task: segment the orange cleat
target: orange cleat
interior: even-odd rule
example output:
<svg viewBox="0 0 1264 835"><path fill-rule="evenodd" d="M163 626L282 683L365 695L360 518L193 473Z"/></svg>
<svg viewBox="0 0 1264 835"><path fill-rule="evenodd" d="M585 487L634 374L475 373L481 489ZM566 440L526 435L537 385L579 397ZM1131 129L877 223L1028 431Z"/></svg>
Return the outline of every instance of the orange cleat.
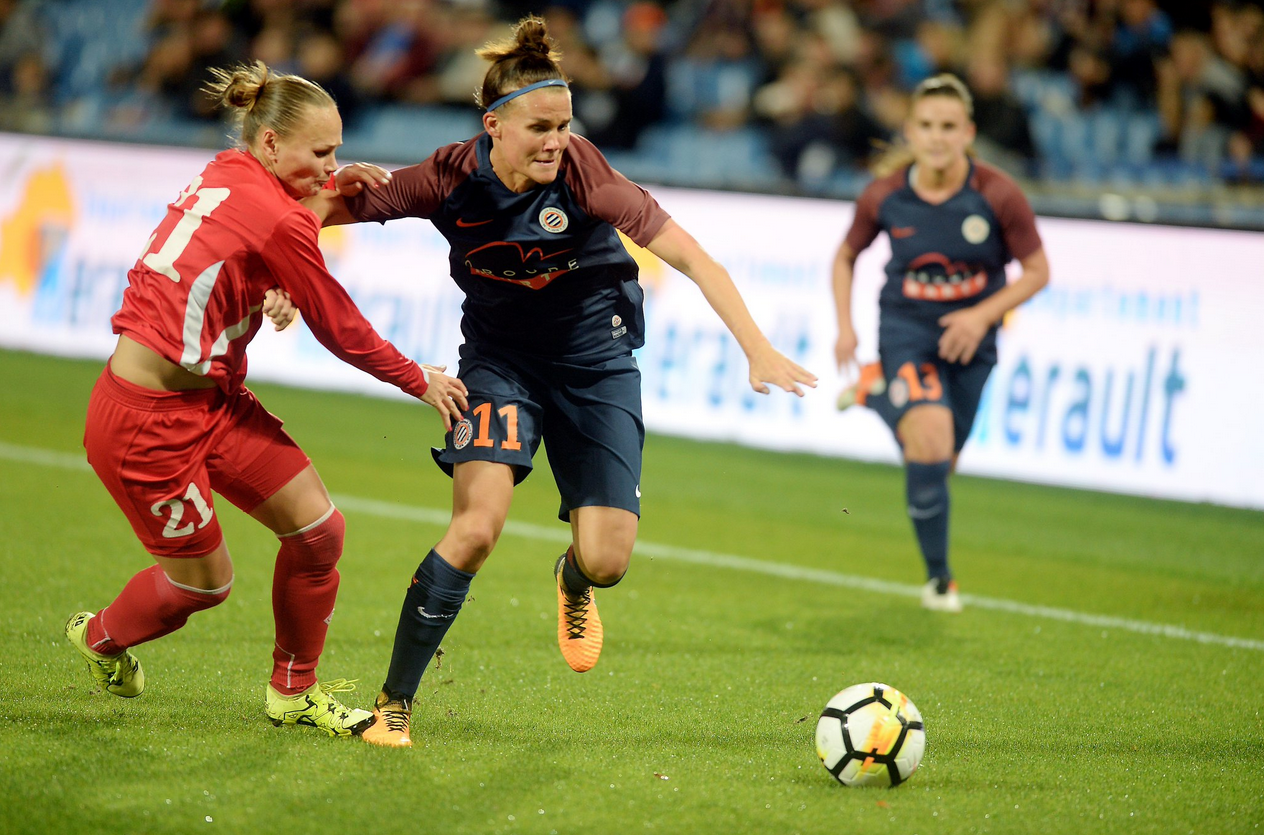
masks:
<svg viewBox="0 0 1264 835"><path fill-rule="evenodd" d="M411 747L409 730L411 711L411 699L392 699L383 691L376 698L373 714L375 722L361 733L362 740L371 744L387 747Z"/></svg>
<svg viewBox="0 0 1264 835"><path fill-rule="evenodd" d="M841 392L836 401L837 410L842 411L854 405L864 406L869 394L881 395L886 390L886 382L883 376L882 365L878 362L872 362L861 367L858 381Z"/></svg>
<svg viewBox="0 0 1264 835"><path fill-rule="evenodd" d="M581 597L573 598L563 589L562 578L563 555L558 561L555 567L558 601L558 641L563 657L575 672L586 672L595 666L599 658L603 642L603 629L591 587Z"/></svg>

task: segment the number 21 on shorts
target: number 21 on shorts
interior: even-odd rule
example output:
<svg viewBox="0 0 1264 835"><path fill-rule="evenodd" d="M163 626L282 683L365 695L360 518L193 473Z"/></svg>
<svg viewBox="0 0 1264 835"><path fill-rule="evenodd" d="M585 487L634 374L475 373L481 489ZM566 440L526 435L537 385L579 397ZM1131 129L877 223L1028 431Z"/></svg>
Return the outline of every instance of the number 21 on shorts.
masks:
<svg viewBox="0 0 1264 835"><path fill-rule="evenodd" d="M154 504L150 509L152 515L161 518L164 514L168 515L168 519L161 536L168 539L188 536L206 526L213 517L213 510L205 500L196 484L190 482L183 498L171 498ZM200 516L200 521L195 524L193 520L181 525L184 515L186 501L191 503Z"/></svg>

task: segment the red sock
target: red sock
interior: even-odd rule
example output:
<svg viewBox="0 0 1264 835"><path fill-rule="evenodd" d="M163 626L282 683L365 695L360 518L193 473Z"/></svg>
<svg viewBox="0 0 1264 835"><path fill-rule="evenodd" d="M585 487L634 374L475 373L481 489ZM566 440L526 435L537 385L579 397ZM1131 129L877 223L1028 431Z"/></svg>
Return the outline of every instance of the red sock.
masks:
<svg viewBox="0 0 1264 835"><path fill-rule="evenodd" d="M159 565L154 565L133 576L116 599L88 623L86 638L89 647L102 654L113 655L140 644L161 637L182 627L193 613L214 607L227 598L231 589L231 581L221 589L203 590L177 584L168 577Z"/></svg>
<svg viewBox="0 0 1264 835"><path fill-rule="evenodd" d="M315 669L322 651L339 584L339 574L335 567L342 553L346 520L336 508L331 507L329 513L322 519L297 532L279 537L281 544L274 571L273 602L276 636L271 684L280 694L291 695L301 692L316 682Z"/></svg>

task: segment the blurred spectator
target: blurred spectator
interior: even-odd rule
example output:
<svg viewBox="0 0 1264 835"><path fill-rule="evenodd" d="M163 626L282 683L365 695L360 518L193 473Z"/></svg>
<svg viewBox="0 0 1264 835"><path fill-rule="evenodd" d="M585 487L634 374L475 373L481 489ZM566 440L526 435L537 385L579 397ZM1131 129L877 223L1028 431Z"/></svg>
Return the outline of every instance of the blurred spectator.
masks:
<svg viewBox="0 0 1264 835"><path fill-rule="evenodd" d="M976 150L985 159L1013 173L1021 175L1026 173L1035 151L1026 110L1009 89L1007 68L1000 57L979 53L970 60L967 70L968 85L973 95L974 119L977 126Z"/></svg>
<svg viewBox="0 0 1264 835"><path fill-rule="evenodd" d="M663 120L666 110L667 81L666 77L667 57L661 46L668 16L657 4L642 1L629 4L622 18L622 38L601 51L601 59L609 72L609 93L614 108L607 122L599 126L589 123L593 139L598 145L615 149L629 149L633 147L646 127Z"/></svg>
<svg viewBox="0 0 1264 835"><path fill-rule="evenodd" d="M1214 53L1210 37L1204 33L1185 30L1176 34L1172 41L1171 58L1160 66L1160 112L1169 142L1174 143L1184 161L1215 170L1223 160L1232 128L1244 120L1241 103L1245 101L1246 87L1244 75L1224 59Z"/></svg>
<svg viewBox="0 0 1264 835"><path fill-rule="evenodd" d="M1115 30L1110 49L1111 78L1114 89L1116 103L1131 109L1154 106L1156 87L1155 63L1167 53L1173 33L1171 21L1158 7L1155 0L1121 0L1119 11L1120 26Z"/></svg>
<svg viewBox="0 0 1264 835"><path fill-rule="evenodd" d="M825 181L838 168L862 168L875 150L875 143L888 140L890 133L862 107L860 89L854 72L841 67L824 67L809 60L802 60L786 69L778 80L760 89L755 100L755 110L769 120L772 150L784 174L803 182Z"/></svg>
<svg viewBox="0 0 1264 835"><path fill-rule="evenodd" d="M47 132L52 128L54 119L51 104L49 69L43 59L47 40L46 34L35 12L35 4L18 0L0 0L0 129L28 132Z"/></svg>
<svg viewBox="0 0 1264 835"><path fill-rule="evenodd" d="M356 35L363 35L362 46L351 64L351 76L357 87L371 97L386 100L405 100L410 86L434 70L439 57L436 33L442 30L442 21L436 9L434 0L397 0L382 7L377 14L369 13L358 22L367 25L367 31ZM354 8L357 4L348 2L347 7Z"/></svg>
<svg viewBox="0 0 1264 835"><path fill-rule="evenodd" d="M747 124L751 115L751 102L756 86L767 73L752 43L748 5L734 0L713 0L694 30L683 55L678 57L668 69L668 103L673 116L713 130L728 130Z"/></svg>
<svg viewBox="0 0 1264 835"><path fill-rule="evenodd" d="M156 4L150 25L156 39L139 72L137 82L140 87L170 105L173 115L181 118L210 120L219 118L213 102L201 89L209 79L209 68L226 67L242 62L247 57L227 17L221 11L198 8L196 3L166 0Z"/></svg>
<svg viewBox="0 0 1264 835"><path fill-rule="evenodd" d="M330 32L318 30L310 30L300 36L295 52L296 74L316 82L332 96L337 104L345 128L355 128L362 112L364 101L361 93L349 80L345 58L341 46Z"/></svg>
<svg viewBox="0 0 1264 835"><path fill-rule="evenodd" d="M475 102L475 91L479 89L487 69L487 62L476 54L476 50L488 41L501 35L496 29L498 22L481 4L463 4L448 8L447 22L442 34L442 48L438 63L429 80L429 89L424 78L413 84L408 100L417 103L429 101L468 108Z"/></svg>

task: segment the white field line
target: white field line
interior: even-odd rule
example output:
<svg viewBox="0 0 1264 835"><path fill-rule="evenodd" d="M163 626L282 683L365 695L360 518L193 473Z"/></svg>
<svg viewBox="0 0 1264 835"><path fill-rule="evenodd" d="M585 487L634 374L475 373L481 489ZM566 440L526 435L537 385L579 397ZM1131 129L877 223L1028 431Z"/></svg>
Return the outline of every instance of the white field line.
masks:
<svg viewBox="0 0 1264 835"><path fill-rule="evenodd" d="M824 570L771 562L735 555L686 548L639 540L634 548L637 554L650 557L897 596L919 597L922 587ZM988 609L1044 619L1241 649L1264 651L1264 641L1190 630L1178 626L1027 604L1005 599L963 594L962 601L971 608ZM451 518L449 510L405 505L349 495L333 494L333 500L342 510L445 528ZM0 458L14 462L79 471L91 471L83 456L0 442ZM570 542L570 530L560 526L550 527L510 520L505 524L504 533L512 536L561 544Z"/></svg>

